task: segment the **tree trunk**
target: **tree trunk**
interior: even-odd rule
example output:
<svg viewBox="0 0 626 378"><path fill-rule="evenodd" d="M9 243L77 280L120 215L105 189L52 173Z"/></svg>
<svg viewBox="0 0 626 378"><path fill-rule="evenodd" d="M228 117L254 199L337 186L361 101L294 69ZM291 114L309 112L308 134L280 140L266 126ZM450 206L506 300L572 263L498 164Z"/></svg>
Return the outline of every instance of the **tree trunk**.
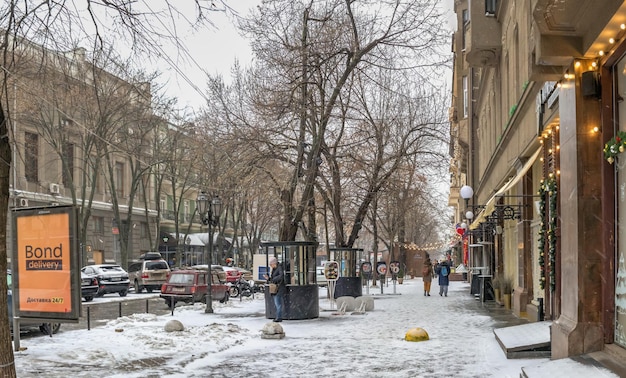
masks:
<svg viewBox="0 0 626 378"><path fill-rule="evenodd" d="M7 296L8 291L7 280L7 249L4 247L0 249L0 355L0 376L9 378L16 377L12 344L7 308L8 299ZM11 157L11 147L8 138L8 132L7 121L1 102L0 104L0 133L3 137L0 141L0 160L3 162L0 167L0 245L6 246L7 241L7 237L6 233L7 225L10 177Z"/></svg>

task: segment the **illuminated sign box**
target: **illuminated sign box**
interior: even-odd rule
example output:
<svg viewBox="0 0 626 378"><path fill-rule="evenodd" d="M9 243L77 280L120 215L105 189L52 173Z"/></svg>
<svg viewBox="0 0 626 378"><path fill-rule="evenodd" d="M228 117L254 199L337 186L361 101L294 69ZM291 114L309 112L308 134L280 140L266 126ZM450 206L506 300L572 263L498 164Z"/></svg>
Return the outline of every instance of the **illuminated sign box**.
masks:
<svg viewBox="0 0 626 378"><path fill-rule="evenodd" d="M80 258L77 235L77 209L72 206L57 206L48 208L30 208L13 211L15 235L12 261L13 267L13 298L16 316L23 318L38 318L68 322L75 322L79 320L81 302L80 289Z"/></svg>

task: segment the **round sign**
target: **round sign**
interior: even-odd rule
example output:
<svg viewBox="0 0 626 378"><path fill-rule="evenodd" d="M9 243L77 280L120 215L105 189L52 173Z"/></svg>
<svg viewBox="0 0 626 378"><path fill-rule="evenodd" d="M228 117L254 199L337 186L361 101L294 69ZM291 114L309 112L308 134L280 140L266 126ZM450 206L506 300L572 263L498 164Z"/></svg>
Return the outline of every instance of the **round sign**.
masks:
<svg viewBox="0 0 626 378"><path fill-rule="evenodd" d="M363 262L361 268L364 273L368 273L371 272L371 263L367 262L364 263Z"/></svg>
<svg viewBox="0 0 626 378"><path fill-rule="evenodd" d="M386 274L387 269L386 264L380 264L377 266L377 270L378 274Z"/></svg>

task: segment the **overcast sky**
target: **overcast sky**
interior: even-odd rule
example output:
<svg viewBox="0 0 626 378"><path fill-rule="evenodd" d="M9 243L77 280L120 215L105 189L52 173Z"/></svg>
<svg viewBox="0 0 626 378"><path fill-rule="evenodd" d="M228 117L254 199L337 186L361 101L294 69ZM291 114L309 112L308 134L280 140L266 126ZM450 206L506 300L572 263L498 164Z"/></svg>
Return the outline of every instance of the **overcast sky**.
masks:
<svg viewBox="0 0 626 378"><path fill-rule="evenodd" d="M237 59L242 66L249 66L252 57L248 42L238 34L232 18L221 12L216 12L209 15L215 27L196 31L177 31L183 36L182 41L192 59L185 61L174 59L175 64L171 61L166 61L157 67L165 74L164 79L168 80L168 95L178 97L180 107L190 106L197 109L205 104L200 92L204 89L205 80L203 70L210 74L220 73L227 81L230 76L230 70ZM226 2L231 8L242 16L247 16L251 8L260 4L262 0L231 0ZM452 12L453 0L444 0L441 4L446 8L451 29L454 25L455 19ZM181 7L193 5L191 1L180 3Z"/></svg>

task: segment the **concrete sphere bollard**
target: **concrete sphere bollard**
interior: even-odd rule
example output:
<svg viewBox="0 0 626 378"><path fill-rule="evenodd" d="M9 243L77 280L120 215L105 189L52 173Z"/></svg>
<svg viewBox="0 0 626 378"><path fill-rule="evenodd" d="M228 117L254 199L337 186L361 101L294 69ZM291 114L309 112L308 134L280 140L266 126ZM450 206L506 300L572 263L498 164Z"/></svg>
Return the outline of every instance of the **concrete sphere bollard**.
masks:
<svg viewBox="0 0 626 378"><path fill-rule="evenodd" d="M429 336L427 332L423 329L418 327L408 330L405 336L405 340L414 342L425 341L429 340Z"/></svg>
<svg viewBox="0 0 626 378"><path fill-rule="evenodd" d="M262 330L261 338L266 339L281 339L285 337L285 335L284 331L282 327L279 323L275 322L271 322L265 324Z"/></svg>
<svg viewBox="0 0 626 378"><path fill-rule="evenodd" d="M173 319L174 320L170 320L165 324L164 329L167 332L177 332L185 330L183 325L180 321Z"/></svg>

